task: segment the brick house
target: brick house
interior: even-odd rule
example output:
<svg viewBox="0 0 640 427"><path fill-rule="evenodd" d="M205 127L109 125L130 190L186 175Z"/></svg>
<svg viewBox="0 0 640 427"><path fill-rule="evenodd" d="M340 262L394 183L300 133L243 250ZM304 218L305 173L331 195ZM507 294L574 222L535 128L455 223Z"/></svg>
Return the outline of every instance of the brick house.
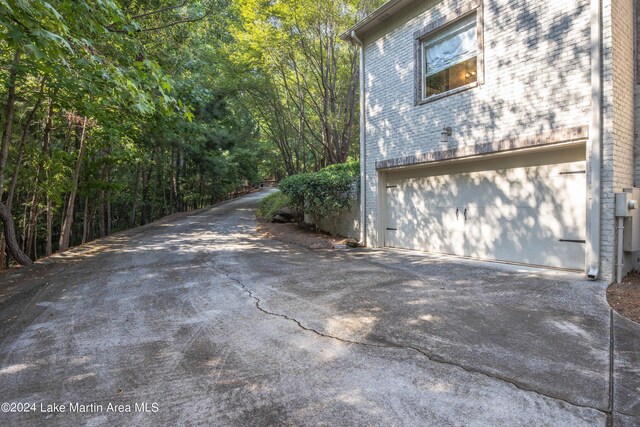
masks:
<svg viewBox="0 0 640 427"><path fill-rule="evenodd" d="M640 157L634 145L634 74L635 4L628 0L391 0L346 32L341 38L360 45L362 204L362 240L372 247L391 246L476 258L583 271L591 277L613 282L616 265L616 221L613 195L640 183ZM632 269L640 254L629 246L623 256L625 272Z"/></svg>

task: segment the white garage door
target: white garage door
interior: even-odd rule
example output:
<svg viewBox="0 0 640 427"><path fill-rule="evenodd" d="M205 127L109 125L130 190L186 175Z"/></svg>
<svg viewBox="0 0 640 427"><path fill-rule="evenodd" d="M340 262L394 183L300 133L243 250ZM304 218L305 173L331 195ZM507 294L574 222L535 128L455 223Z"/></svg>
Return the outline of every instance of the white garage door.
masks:
<svg viewBox="0 0 640 427"><path fill-rule="evenodd" d="M498 260L562 268L583 269L585 261L586 200L585 149L582 145L577 147L506 157L394 172L387 175L387 210L385 240L386 246L406 248L492 260Z"/></svg>

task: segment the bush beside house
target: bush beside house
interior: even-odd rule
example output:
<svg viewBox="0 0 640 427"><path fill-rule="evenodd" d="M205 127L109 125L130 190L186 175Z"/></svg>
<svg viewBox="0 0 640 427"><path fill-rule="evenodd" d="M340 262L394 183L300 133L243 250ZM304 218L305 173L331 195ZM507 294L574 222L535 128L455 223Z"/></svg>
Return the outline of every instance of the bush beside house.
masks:
<svg viewBox="0 0 640 427"><path fill-rule="evenodd" d="M293 175L283 180L279 185L280 191L264 199L259 210L259 215L268 218L273 218L283 211L287 202L299 224L307 218L323 231L348 237L359 238L358 180L359 176L359 162L355 161L328 166L318 172Z"/></svg>

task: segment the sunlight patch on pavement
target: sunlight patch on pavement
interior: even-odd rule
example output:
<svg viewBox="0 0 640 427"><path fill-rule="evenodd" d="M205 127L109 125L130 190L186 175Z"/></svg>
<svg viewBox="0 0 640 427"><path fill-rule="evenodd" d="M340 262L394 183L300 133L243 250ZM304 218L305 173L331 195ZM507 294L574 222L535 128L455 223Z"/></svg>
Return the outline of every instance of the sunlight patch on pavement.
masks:
<svg viewBox="0 0 640 427"><path fill-rule="evenodd" d="M431 314L427 314L425 315L419 316L419 318L408 321L407 323L411 325L415 325L423 322L436 323L441 321L441 319L439 316L435 316Z"/></svg>
<svg viewBox="0 0 640 427"><path fill-rule="evenodd" d="M92 373L88 373L75 375L66 379L65 381L70 382L75 382L85 380L85 379L95 377L95 373L91 372Z"/></svg>
<svg viewBox="0 0 640 427"><path fill-rule="evenodd" d="M335 316L329 319L328 318L327 327L328 334L348 339L354 339L366 337L373 329L378 320L378 317L368 316Z"/></svg>
<svg viewBox="0 0 640 427"><path fill-rule="evenodd" d="M17 364L6 367L0 370L0 374L14 374L22 371L30 367L32 365L26 364Z"/></svg>

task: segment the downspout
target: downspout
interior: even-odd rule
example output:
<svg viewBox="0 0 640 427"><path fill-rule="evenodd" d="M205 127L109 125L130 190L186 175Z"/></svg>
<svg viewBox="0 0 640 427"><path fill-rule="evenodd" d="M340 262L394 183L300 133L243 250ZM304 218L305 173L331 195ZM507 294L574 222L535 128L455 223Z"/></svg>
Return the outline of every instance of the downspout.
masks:
<svg viewBox="0 0 640 427"><path fill-rule="evenodd" d="M622 280L623 274L623 254L624 222L624 217L620 216L617 219L617 242L616 265L616 283L620 284Z"/></svg>
<svg viewBox="0 0 640 427"><path fill-rule="evenodd" d="M365 111L365 85L364 62L364 47L363 43L357 36L355 31L351 31L351 40L359 46L359 86L360 97L359 101L360 109L359 119L360 135L360 243L362 246L366 246L367 242L366 231L366 191L365 187L366 183L366 158L365 141L366 135L365 128L366 124Z"/></svg>
<svg viewBox="0 0 640 427"><path fill-rule="evenodd" d="M601 216L601 185L602 149L601 145L602 139L602 35L601 0L591 0L591 83L592 89L591 106L592 110L589 136L591 151L590 155L591 177L590 187L591 195L589 207L591 216L591 222L589 242L589 262L587 274L589 279L594 280L598 279L600 266Z"/></svg>

